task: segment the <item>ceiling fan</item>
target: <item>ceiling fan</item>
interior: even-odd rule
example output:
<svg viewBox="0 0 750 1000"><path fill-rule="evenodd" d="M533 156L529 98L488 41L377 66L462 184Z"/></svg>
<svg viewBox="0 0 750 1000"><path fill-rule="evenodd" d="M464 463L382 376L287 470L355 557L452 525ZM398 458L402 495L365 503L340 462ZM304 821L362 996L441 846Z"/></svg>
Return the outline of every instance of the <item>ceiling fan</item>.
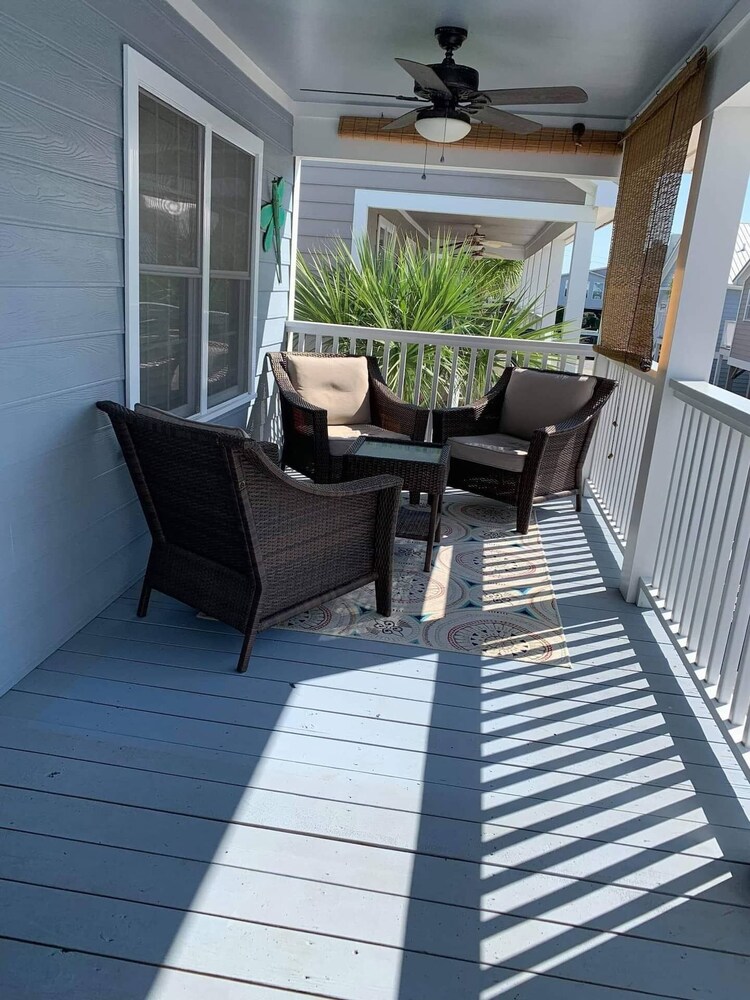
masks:
<svg viewBox="0 0 750 1000"><path fill-rule="evenodd" d="M501 109L496 105L540 105L585 103L588 99L586 92L579 87L546 87L479 90L479 72L473 68L455 63L453 54L467 38L468 30L458 27L442 26L435 29L435 37L446 55L441 63L426 64L399 58L395 60L414 80L414 96L334 91L314 91L320 93L335 93L356 96L384 97L424 105L420 110L414 109L382 127L382 131L399 130L413 125L426 140L439 143L455 142L466 137L474 123L490 124L517 134L528 134L543 128L540 123ZM308 92L313 92L312 88L303 88Z"/></svg>
<svg viewBox="0 0 750 1000"><path fill-rule="evenodd" d="M445 244L458 251L467 251L474 257L478 257L493 256L487 253L487 249L499 249L512 246L511 243L487 239L486 235L482 232L482 228L479 223L475 223L473 231L470 235L462 239L455 240L452 244Z"/></svg>

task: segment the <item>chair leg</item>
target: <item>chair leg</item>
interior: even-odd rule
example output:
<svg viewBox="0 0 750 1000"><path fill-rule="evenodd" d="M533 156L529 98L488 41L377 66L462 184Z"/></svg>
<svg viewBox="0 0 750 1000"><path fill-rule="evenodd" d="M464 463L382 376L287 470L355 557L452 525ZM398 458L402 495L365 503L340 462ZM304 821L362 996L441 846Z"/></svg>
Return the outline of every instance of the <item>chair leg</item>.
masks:
<svg viewBox="0 0 750 1000"><path fill-rule="evenodd" d="M528 534L532 506L530 503L518 507L517 512L517 532L523 535Z"/></svg>
<svg viewBox="0 0 750 1000"><path fill-rule="evenodd" d="M576 512L581 513L583 506L583 490L579 488L576 492L576 502L575 506L576 508Z"/></svg>
<svg viewBox="0 0 750 1000"><path fill-rule="evenodd" d="M236 669L237 672L242 673L246 672L248 668L248 664L255 638L256 632L251 628L245 635Z"/></svg>
<svg viewBox="0 0 750 1000"><path fill-rule="evenodd" d="M418 506L421 501L421 493L416 491L409 491L409 504Z"/></svg>
<svg viewBox="0 0 750 1000"><path fill-rule="evenodd" d="M376 594L376 607L378 614L388 617L392 614L392 587L390 578L380 578L375 582Z"/></svg>
<svg viewBox="0 0 750 1000"><path fill-rule="evenodd" d="M145 617L147 614L152 589L148 582L147 578L145 578L143 583L138 605L137 610L137 616L141 618Z"/></svg>

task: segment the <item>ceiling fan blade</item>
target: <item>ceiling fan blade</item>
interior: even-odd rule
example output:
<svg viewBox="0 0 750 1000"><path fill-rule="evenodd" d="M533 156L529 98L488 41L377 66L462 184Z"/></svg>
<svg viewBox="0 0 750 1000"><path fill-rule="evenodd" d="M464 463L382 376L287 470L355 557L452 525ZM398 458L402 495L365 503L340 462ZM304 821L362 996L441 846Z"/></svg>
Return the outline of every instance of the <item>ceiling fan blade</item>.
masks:
<svg viewBox="0 0 750 1000"><path fill-rule="evenodd" d="M517 88L484 90L479 92L479 96L486 97L491 105L521 105L574 104L587 102L588 96L584 90L578 87L537 87L535 88Z"/></svg>
<svg viewBox="0 0 750 1000"><path fill-rule="evenodd" d="M300 92L316 93L345 96L358 96L379 97L403 101L419 103L425 103L421 99L414 95L410 96L367 92L350 92L312 88L300 88Z"/></svg>
<svg viewBox="0 0 750 1000"><path fill-rule="evenodd" d="M439 93L448 96L452 96L450 91L437 74L431 67L411 60L396 58L396 62L425 90Z"/></svg>
<svg viewBox="0 0 750 1000"><path fill-rule="evenodd" d="M413 110L386 124L379 131L388 131L401 129L411 125L416 121L419 113L415 110Z"/></svg>
<svg viewBox="0 0 750 1000"><path fill-rule="evenodd" d="M512 244L504 241L489 240L485 240L484 243L485 248L502 248L512 246Z"/></svg>
<svg viewBox="0 0 750 1000"><path fill-rule="evenodd" d="M542 129L541 124L511 113L487 106L472 112L472 118L482 123L496 126L506 131L518 134L528 134Z"/></svg>

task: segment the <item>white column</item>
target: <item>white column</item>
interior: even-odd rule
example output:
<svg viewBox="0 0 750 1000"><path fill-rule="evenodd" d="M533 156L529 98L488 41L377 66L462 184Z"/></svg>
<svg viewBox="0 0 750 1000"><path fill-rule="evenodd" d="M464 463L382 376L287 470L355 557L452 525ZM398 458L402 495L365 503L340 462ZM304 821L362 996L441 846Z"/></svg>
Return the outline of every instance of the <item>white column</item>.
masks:
<svg viewBox="0 0 750 1000"><path fill-rule="evenodd" d="M550 252L546 280L547 284L543 306L544 326L554 321L554 315L557 309L561 282L565 242L561 239L556 239L549 246Z"/></svg>
<svg viewBox="0 0 750 1000"><path fill-rule="evenodd" d="M591 222L578 222L575 228L568 289L564 314L564 320L567 324L571 324L574 331L581 328L585 306L592 252L595 224Z"/></svg>
<svg viewBox="0 0 750 1000"><path fill-rule="evenodd" d="M636 490L623 566L621 589L627 601L636 601L640 578L650 582L677 440L680 408L669 387L669 380L707 380L710 372L733 252L750 172L750 108L724 108L703 121L683 233L665 325L654 394Z"/></svg>

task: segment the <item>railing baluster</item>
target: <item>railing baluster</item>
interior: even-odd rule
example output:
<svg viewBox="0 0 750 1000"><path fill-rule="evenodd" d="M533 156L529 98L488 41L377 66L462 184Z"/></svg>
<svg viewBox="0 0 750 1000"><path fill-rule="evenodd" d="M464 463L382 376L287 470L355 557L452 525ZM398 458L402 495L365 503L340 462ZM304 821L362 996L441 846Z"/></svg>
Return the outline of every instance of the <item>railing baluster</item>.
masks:
<svg viewBox="0 0 750 1000"><path fill-rule="evenodd" d="M724 512L716 511L714 515L722 523L712 571L709 576L709 583L701 632L696 651L696 663L706 668L705 682L713 684L718 680L722 659L713 655L719 644L719 624L726 587L726 575L734 542L735 530L750 481L750 443L745 436L740 436L735 460L731 465L731 471L722 484L728 492Z"/></svg>
<svg viewBox="0 0 750 1000"><path fill-rule="evenodd" d="M474 379L477 355L477 349L472 347L470 351L469 366L467 376L467 382L464 398L464 402L467 406L472 400Z"/></svg>
<svg viewBox="0 0 750 1000"><path fill-rule="evenodd" d="M333 336L332 345L332 353L337 354L339 351L339 347L340 339L337 334Z"/></svg>
<svg viewBox="0 0 750 1000"><path fill-rule="evenodd" d="M693 419L694 413L690 408L684 407L681 417L681 424L673 462L669 487L666 498L664 524L667 529L662 531L657 547L653 577L653 585L661 592L661 585L667 561L667 555L675 534L677 498L679 491L679 485L686 469L686 464L683 460L686 446L689 441L690 429Z"/></svg>
<svg viewBox="0 0 750 1000"><path fill-rule="evenodd" d="M424 355L424 344L420 343L418 346L417 355L413 401L415 405L420 405L422 372Z"/></svg>
<svg viewBox="0 0 750 1000"><path fill-rule="evenodd" d="M709 490L716 457L717 436L720 425L712 418L705 416L705 431L692 494L688 503L689 507L688 520L684 537L682 565L676 581L672 613L673 621L680 623L680 630L684 635L687 631L683 618L686 608L690 583L696 568L695 559L699 542L700 531L706 511L706 495Z"/></svg>
<svg viewBox="0 0 750 1000"><path fill-rule="evenodd" d="M685 463L685 471L684 488L681 492L679 500L679 515L677 521L675 535L675 543L669 565L666 580L661 589L671 611L675 608L677 582L681 571L682 562L686 557L685 541L688 530L691 509L694 501L697 478L697 466L703 451L708 420L705 414L698 412L694 422L688 459Z"/></svg>
<svg viewBox="0 0 750 1000"><path fill-rule="evenodd" d="M388 384L389 372L390 350L391 344L390 340L384 338L383 347L383 376Z"/></svg>
<svg viewBox="0 0 750 1000"><path fill-rule="evenodd" d="M448 391L448 406L452 407L456 406L455 389L455 385L458 361L459 348L457 346L453 348L450 371Z"/></svg>
<svg viewBox="0 0 750 1000"><path fill-rule="evenodd" d="M434 359L432 369L432 383L430 388L429 405L430 410L434 410L437 405L437 397L439 385L439 378L442 348L436 344L434 351Z"/></svg>
<svg viewBox="0 0 750 1000"><path fill-rule="evenodd" d="M494 383L494 368L497 351L489 348L487 359L487 366L482 394L486 394Z"/></svg>
<svg viewBox="0 0 750 1000"><path fill-rule="evenodd" d="M404 387L406 371L406 365L408 349L408 344L402 340L400 347L400 354L398 374L397 393L403 399L404 391Z"/></svg>
<svg viewBox="0 0 750 1000"><path fill-rule="evenodd" d="M750 587L748 580L750 575L746 572L743 577L743 587L737 605L735 620L740 627L744 623L744 636L742 642L742 649L736 671L736 678L733 695L731 701L729 717L731 724L740 725L746 720L750 706Z"/></svg>
<svg viewBox="0 0 750 1000"><path fill-rule="evenodd" d="M733 541L731 555L725 574L722 596L709 658L709 668L705 679L719 682L719 698L726 701L727 676L732 675L731 656L739 657L738 637L732 627L738 594L746 568L746 562L750 532L750 492L746 481L741 507Z"/></svg>

